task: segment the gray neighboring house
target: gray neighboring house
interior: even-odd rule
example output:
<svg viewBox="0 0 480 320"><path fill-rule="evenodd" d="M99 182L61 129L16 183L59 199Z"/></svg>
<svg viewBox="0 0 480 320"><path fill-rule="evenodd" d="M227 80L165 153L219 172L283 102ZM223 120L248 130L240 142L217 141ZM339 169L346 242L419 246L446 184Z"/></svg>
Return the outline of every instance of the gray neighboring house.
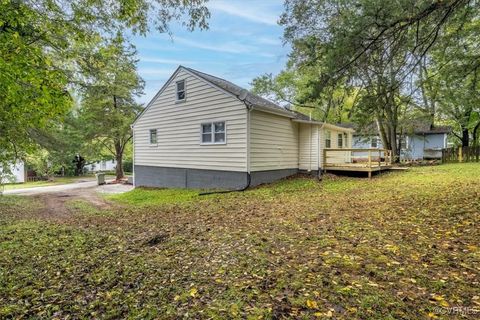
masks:
<svg viewBox="0 0 480 320"><path fill-rule="evenodd" d="M448 136L451 131L451 127L445 126L437 126L432 128L427 122L417 121L412 125L413 128L406 134L401 137L400 161L421 160L441 159L442 155L442 149L447 147L447 142ZM362 133L358 133L353 136L353 148L367 148L382 149L383 145L379 135L375 134Z"/></svg>
<svg viewBox="0 0 480 320"><path fill-rule="evenodd" d="M351 148L353 129L338 126L313 120L306 116L286 109L256 95L226 80L185 67L180 66L156 95L132 125L134 149L134 185L151 187L237 189L269 182L292 175L300 171L316 173L322 167L323 148ZM349 157L339 153L338 158L331 160L342 162Z"/></svg>

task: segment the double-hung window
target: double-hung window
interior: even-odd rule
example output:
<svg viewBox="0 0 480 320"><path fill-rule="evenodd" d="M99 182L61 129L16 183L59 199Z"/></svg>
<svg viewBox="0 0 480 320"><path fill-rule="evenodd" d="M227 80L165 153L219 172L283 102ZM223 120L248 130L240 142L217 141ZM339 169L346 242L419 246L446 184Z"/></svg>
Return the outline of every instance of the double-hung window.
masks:
<svg viewBox="0 0 480 320"><path fill-rule="evenodd" d="M409 149L409 144L408 137L406 136L402 136L398 138L400 139L399 143L400 147L401 150L405 150Z"/></svg>
<svg viewBox="0 0 480 320"><path fill-rule="evenodd" d="M179 101L185 101L186 97L186 93L185 80L181 80L176 82L176 100Z"/></svg>
<svg viewBox="0 0 480 320"><path fill-rule="evenodd" d="M150 144L157 144L157 129L150 129L149 134L149 138Z"/></svg>
<svg viewBox="0 0 480 320"><path fill-rule="evenodd" d="M337 145L338 143L338 148L343 148L343 133L338 133L337 138L338 136Z"/></svg>
<svg viewBox="0 0 480 320"><path fill-rule="evenodd" d="M331 148L331 133L330 131L326 131L325 134L325 148Z"/></svg>
<svg viewBox="0 0 480 320"><path fill-rule="evenodd" d="M370 147L373 148L377 148L378 146L378 138L376 137L372 137L371 139L371 143Z"/></svg>
<svg viewBox="0 0 480 320"><path fill-rule="evenodd" d="M224 121L221 122L202 123L201 128L201 144L226 144L226 126Z"/></svg>

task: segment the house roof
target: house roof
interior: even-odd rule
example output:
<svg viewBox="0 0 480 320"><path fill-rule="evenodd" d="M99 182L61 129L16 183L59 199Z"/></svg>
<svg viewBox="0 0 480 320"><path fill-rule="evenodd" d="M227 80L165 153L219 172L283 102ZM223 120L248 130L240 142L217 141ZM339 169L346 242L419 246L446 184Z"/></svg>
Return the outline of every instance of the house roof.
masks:
<svg viewBox="0 0 480 320"><path fill-rule="evenodd" d="M423 119L413 119L409 124L404 127L404 133L423 134L437 134L448 133L452 132L452 128L449 126L435 126L431 127L430 122ZM361 128L359 125L350 123L343 123L337 125L344 127L348 127L356 129L358 135L378 135L377 125L373 122Z"/></svg>
<svg viewBox="0 0 480 320"><path fill-rule="evenodd" d="M288 109L278 105L239 86L229 81L188 67L179 66L169 79L138 116L132 125L133 126L137 121L153 103L180 70L184 70L196 77L197 77L209 83L213 86L231 95L244 102L255 109L280 115L290 118L294 121L299 122L316 124L325 126L335 130L346 129L339 126L318 121L312 119L308 116L299 112ZM354 131L353 129L349 129L346 131Z"/></svg>
<svg viewBox="0 0 480 320"><path fill-rule="evenodd" d="M235 96L239 99L249 104L254 107L258 107L264 109L285 113L292 118L296 117L291 111L274 103L247 90L231 82L221 78L190 68L186 67L181 67L206 81L222 89Z"/></svg>
<svg viewBox="0 0 480 320"><path fill-rule="evenodd" d="M428 123L423 122L413 123L413 132L417 134L423 134L448 133L452 132L452 128L449 126L435 126L431 127Z"/></svg>
<svg viewBox="0 0 480 320"><path fill-rule="evenodd" d="M343 131L353 132L356 131L352 128L349 128L320 121L315 120L311 118L311 117L299 112L295 111L290 111L295 114L295 118L293 120L294 122L307 123L319 125L326 128L334 130Z"/></svg>

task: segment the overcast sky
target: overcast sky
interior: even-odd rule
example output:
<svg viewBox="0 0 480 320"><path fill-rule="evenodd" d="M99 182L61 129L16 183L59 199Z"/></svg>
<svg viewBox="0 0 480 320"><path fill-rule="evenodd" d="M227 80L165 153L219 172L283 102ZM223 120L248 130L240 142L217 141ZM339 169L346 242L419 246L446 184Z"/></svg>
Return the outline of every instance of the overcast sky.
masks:
<svg viewBox="0 0 480 320"><path fill-rule="evenodd" d="M196 31L191 33L178 26L173 26L173 37L152 30L146 37L133 37L132 42L137 46L139 62L139 73L146 82L144 95L138 99L143 103L148 103L155 94L178 66L183 65L227 79L247 89L253 78L264 73L278 73L285 64L289 49L282 44L283 29L276 24L283 9L283 0L210 0L208 4L211 14L209 22L210 28L204 31Z"/></svg>

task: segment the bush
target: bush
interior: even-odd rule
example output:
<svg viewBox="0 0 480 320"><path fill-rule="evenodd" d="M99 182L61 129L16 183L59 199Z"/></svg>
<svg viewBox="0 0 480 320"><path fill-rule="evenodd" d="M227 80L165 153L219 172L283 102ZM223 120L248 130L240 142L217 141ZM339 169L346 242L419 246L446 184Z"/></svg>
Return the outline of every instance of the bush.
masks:
<svg viewBox="0 0 480 320"><path fill-rule="evenodd" d="M123 168L124 172L133 172L133 161L131 160L124 160L123 163Z"/></svg>

